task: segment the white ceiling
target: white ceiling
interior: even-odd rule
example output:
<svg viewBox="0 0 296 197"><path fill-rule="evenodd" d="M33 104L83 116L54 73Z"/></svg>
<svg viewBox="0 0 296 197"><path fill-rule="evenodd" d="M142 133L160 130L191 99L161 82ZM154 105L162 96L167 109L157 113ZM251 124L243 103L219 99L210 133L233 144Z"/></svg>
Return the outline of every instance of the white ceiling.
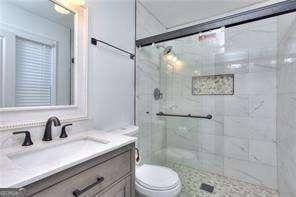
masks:
<svg viewBox="0 0 296 197"><path fill-rule="evenodd" d="M164 25L167 29L172 28L194 22L195 21L199 21L214 17L220 15L226 14L228 12L233 11L247 7L257 3L261 3L267 0L139 0L142 5Z"/></svg>
<svg viewBox="0 0 296 197"><path fill-rule="evenodd" d="M73 13L70 13L66 15L58 13L58 12L54 10L54 3L48 0L37 0L39 1L33 0L5 0L2 2L7 2L12 4L20 8L32 13L36 15L47 19L51 21L64 26L68 28L73 28L74 24L74 17Z"/></svg>

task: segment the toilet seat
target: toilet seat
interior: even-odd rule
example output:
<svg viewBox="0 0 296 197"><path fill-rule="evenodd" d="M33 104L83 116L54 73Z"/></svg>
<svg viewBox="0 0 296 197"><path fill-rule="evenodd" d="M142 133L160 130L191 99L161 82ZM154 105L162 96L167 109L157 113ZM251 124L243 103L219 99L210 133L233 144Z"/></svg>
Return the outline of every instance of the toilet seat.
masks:
<svg viewBox="0 0 296 197"><path fill-rule="evenodd" d="M166 197L173 197L177 196L180 192L181 188L181 183L179 179L178 174L174 171L168 168L160 166L144 164L136 169L136 191L146 196L153 197L159 197L157 196Z"/></svg>

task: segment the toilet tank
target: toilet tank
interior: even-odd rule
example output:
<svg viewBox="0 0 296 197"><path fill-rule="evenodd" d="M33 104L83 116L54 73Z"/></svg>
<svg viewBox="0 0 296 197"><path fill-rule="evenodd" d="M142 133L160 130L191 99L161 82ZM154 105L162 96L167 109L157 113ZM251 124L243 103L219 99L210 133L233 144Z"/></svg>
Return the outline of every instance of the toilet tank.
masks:
<svg viewBox="0 0 296 197"><path fill-rule="evenodd" d="M139 132L139 127L134 125L130 125L128 126L122 127L112 132L117 132L115 133L120 134L133 137L138 138ZM136 140L136 147L138 147L138 143Z"/></svg>

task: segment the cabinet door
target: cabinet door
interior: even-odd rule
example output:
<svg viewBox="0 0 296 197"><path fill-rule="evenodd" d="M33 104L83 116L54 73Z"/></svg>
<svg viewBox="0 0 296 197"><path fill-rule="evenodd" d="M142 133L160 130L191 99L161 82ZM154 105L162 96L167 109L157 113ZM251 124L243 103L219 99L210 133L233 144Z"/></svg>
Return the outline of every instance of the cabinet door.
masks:
<svg viewBox="0 0 296 197"><path fill-rule="evenodd" d="M131 184L131 179L129 176L121 181L113 185L104 191L96 195L96 197L132 197Z"/></svg>
<svg viewBox="0 0 296 197"><path fill-rule="evenodd" d="M130 173L131 166L130 157L131 157L130 150L109 160L105 162L93 167L86 170L78 174L52 186L38 193L34 194L34 197L74 197L73 192L78 191L76 196L83 197L89 197L93 196L99 192L104 190L104 188L108 187L115 182L116 182Z"/></svg>

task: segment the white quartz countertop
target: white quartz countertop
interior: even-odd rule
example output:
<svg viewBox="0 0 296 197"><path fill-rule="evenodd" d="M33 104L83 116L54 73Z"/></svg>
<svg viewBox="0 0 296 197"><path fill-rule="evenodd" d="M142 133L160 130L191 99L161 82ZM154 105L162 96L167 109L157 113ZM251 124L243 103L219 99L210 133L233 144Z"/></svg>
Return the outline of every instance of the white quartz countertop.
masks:
<svg viewBox="0 0 296 197"><path fill-rule="evenodd" d="M136 138L128 136L124 133L118 132L115 129L114 132L108 132L93 130L91 131L83 132L69 136L63 139L60 138L56 138L51 141L47 142L42 141L34 142L34 145L26 147L18 146L20 147L9 148L0 150L0 188L17 188L22 187L42 179L71 167L88 160L104 154L134 142L136 141ZM15 162L11 159L11 155L17 155L24 154L30 152L35 152L43 149L65 144L66 143L76 141L82 139L87 139L102 142L103 146L96 151L88 152L87 148L85 153L80 149L77 156L77 160L73 157L68 161L64 160L63 162L55 163L54 168L51 161L56 158L44 158L49 160L46 164L42 163L42 168L39 166L34 166L30 169L19 164ZM33 158L34 160L38 161L38 158Z"/></svg>

